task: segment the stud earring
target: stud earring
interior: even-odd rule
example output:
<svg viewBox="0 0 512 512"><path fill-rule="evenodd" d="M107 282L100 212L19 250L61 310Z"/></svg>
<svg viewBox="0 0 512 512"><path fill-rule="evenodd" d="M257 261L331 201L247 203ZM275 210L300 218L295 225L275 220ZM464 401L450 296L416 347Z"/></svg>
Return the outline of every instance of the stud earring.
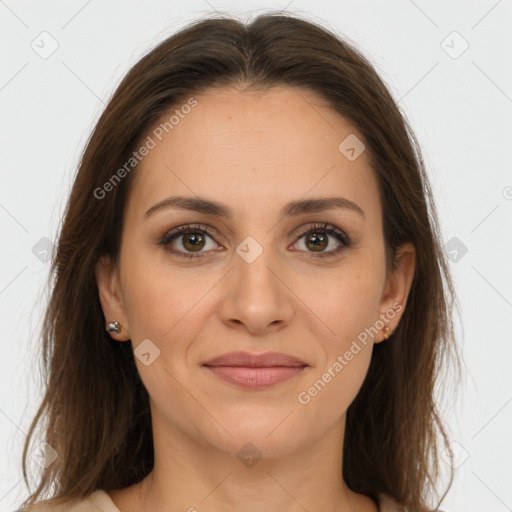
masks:
<svg viewBox="0 0 512 512"><path fill-rule="evenodd" d="M107 331L110 333L118 334L119 333L121 329L120 325L118 321L116 321L108 323L107 327Z"/></svg>
<svg viewBox="0 0 512 512"><path fill-rule="evenodd" d="M386 325L383 330L384 332L384 338L386 341L389 337L391 333L390 334L390 330L389 326Z"/></svg>

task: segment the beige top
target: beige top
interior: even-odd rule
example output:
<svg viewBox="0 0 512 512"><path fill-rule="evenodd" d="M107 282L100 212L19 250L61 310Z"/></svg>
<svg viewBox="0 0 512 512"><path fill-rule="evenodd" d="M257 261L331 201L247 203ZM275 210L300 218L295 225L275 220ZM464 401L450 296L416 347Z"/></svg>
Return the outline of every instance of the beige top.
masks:
<svg viewBox="0 0 512 512"><path fill-rule="evenodd" d="M44 501L26 509L30 512L116 512L120 512L113 502L108 494L103 490L97 490L91 494L85 499L71 504L67 504L56 506L46 505ZM381 494L379 498L380 503L379 512L406 512L403 508L396 503L391 497Z"/></svg>

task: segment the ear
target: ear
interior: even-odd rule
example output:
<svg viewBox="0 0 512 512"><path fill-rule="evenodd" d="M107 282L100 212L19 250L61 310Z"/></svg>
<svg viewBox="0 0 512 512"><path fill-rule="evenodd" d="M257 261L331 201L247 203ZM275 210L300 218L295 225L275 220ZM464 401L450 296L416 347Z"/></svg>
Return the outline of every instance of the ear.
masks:
<svg viewBox="0 0 512 512"><path fill-rule="evenodd" d="M389 336L396 329L405 309L408 297L414 276L415 270L416 253L414 245L408 242L399 247L396 251L396 267L387 278L382 294L380 306L380 315L379 319L390 328L386 331ZM383 330L375 337L374 342L378 343L385 340L384 330Z"/></svg>
<svg viewBox="0 0 512 512"><path fill-rule="evenodd" d="M130 339L130 336L124 304L120 289L120 281L117 267L113 265L109 257L103 255L98 261L95 268L96 281L98 289L100 301L105 319L105 328L109 322L119 321L121 331L117 333L108 332L111 337L118 341L126 341Z"/></svg>

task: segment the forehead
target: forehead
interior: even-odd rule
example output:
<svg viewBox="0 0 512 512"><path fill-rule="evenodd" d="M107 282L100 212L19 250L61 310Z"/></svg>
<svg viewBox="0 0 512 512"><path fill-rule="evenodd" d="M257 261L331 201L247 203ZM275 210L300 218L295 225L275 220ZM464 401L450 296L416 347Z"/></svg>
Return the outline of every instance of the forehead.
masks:
<svg viewBox="0 0 512 512"><path fill-rule="evenodd" d="M233 89L211 89L193 96L197 103L194 107L181 110L178 104L148 132L156 144L136 168L131 195L137 199L130 201L146 209L168 196L180 194L205 196L225 202L229 199L239 210L256 207L263 202L277 205L309 195L332 195L337 192L356 202L378 202L378 188L365 150L354 160L349 159L339 144L346 140L361 144L362 138L348 120L333 110L321 97L309 90L281 86L265 91L244 91ZM162 126L177 109L172 128L159 139L153 135L155 127Z"/></svg>

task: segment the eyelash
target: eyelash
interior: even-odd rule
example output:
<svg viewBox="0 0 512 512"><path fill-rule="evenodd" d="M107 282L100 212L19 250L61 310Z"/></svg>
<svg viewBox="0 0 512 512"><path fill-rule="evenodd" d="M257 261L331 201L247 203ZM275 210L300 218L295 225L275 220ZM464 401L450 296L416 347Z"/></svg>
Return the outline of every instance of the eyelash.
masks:
<svg viewBox="0 0 512 512"><path fill-rule="evenodd" d="M316 258L328 258L337 256L340 251L351 246L352 242L346 234L332 225L325 223L320 223L309 227L299 233L295 239L294 244L298 242L302 237L312 233L318 233L332 235L342 244L336 249L326 252L316 254L311 252L312 256ZM181 257L188 258L193 258L204 257L207 253L189 253L175 250L170 248L170 243L183 234L190 233L201 233L206 235L213 239L213 235L209 230L207 226L193 225L188 224L180 227L165 234L159 243L160 245L164 246L166 250Z"/></svg>

